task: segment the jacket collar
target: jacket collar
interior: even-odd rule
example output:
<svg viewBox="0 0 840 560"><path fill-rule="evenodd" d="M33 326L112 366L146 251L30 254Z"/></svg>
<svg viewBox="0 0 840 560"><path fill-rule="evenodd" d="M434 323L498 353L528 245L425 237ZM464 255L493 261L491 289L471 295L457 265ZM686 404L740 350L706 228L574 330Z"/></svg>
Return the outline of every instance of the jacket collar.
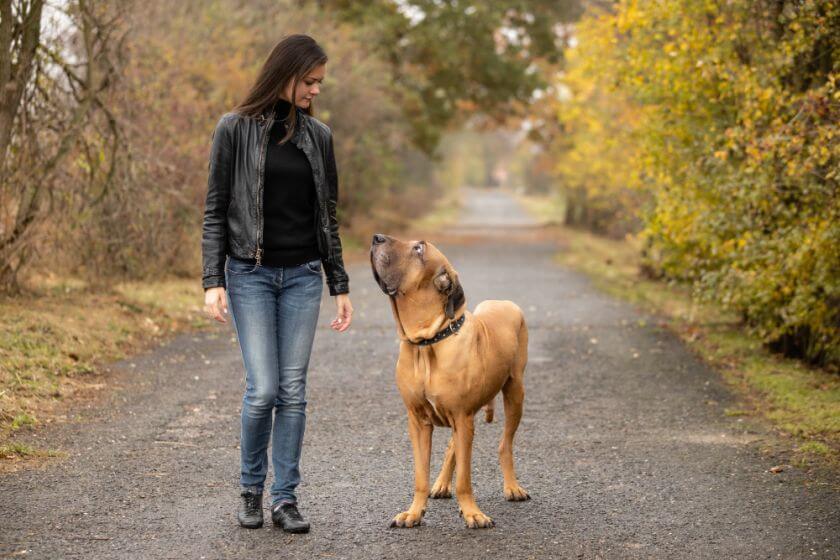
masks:
<svg viewBox="0 0 840 560"><path fill-rule="evenodd" d="M279 100L275 104L266 108L258 118L258 120L262 123L266 122L271 116L275 119L284 118L288 113L290 103L284 100ZM299 123L302 123L304 118L308 117L304 110L296 106L296 112Z"/></svg>
<svg viewBox="0 0 840 560"><path fill-rule="evenodd" d="M273 121L279 118L284 118L288 113L289 101L280 100L272 106L266 108L263 112L257 119L260 125L264 125L271 119ZM306 141L306 134L302 134L306 124L306 119L309 117L304 110L296 106L296 114L297 120L295 132L290 141L299 148L305 151Z"/></svg>

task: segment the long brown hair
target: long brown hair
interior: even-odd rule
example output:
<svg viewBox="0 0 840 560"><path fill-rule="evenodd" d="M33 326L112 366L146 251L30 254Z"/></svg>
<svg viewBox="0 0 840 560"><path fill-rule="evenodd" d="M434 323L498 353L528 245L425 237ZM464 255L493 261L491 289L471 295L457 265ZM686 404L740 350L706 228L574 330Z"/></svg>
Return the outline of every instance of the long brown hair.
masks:
<svg viewBox="0 0 840 560"><path fill-rule="evenodd" d="M302 34L294 34L283 38L274 47L262 67L255 82L243 102L233 110L242 115L256 118L270 110L279 98L279 92L284 91L290 82L292 83L291 108L286 118L288 125L286 134L280 143L286 142L294 133L297 123L297 115L295 101L298 83L311 71L327 62L328 58L324 51L312 37ZM312 116L312 103L308 108L301 109Z"/></svg>

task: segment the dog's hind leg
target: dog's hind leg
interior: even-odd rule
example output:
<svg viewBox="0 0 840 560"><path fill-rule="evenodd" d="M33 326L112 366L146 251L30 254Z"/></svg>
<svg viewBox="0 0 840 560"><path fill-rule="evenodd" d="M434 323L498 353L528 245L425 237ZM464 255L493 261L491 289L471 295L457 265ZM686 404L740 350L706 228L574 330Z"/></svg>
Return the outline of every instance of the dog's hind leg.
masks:
<svg viewBox="0 0 840 560"><path fill-rule="evenodd" d="M513 365L510 377L502 388L505 416L504 430L499 447L499 459L504 478L504 494L506 499L510 501L523 501L531 498L525 489L520 486L516 477L513 461L513 439L521 419L524 401L524 371L527 361L527 351L528 335L526 326L523 321L519 335L519 349Z"/></svg>
<svg viewBox="0 0 840 560"><path fill-rule="evenodd" d="M441 470L431 490L430 497L434 499L445 498L451 498L451 487L452 479L455 467L455 439L454 434L450 439L446 449L443 463Z"/></svg>

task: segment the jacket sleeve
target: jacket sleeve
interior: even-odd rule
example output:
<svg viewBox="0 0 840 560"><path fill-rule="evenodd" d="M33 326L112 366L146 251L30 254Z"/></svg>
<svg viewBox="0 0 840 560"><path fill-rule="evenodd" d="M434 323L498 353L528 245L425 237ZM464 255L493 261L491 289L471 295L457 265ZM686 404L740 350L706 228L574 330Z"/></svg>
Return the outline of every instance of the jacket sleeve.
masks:
<svg viewBox="0 0 840 560"><path fill-rule="evenodd" d="M328 191L327 208L329 224L329 241L333 258L323 262L329 290L331 296L349 293L349 279L344 267L341 242L339 235L336 211L338 198L338 175L333 146L333 138L331 132L327 144L327 149L324 155L325 172Z"/></svg>
<svg viewBox="0 0 840 560"><path fill-rule="evenodd" d="M205 290L212 287L225 287L224 271L227 239L227 213L230 196L231 169L233 153L233 143L229 127L229 121L224 115L218 123L213 134L211 151L209 161L208 185L204 215L202 239L202 285Z"/></svg>

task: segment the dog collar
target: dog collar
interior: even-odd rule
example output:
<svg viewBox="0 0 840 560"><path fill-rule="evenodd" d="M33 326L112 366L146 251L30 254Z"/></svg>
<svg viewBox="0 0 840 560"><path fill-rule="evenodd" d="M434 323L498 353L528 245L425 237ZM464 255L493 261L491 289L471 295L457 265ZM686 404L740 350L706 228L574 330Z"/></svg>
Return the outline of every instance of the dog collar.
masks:
<svg viewBox="0 0 840 560"><path fill-rule="evenodd" d="M448 327L440 331L433 337L428 339L424 339L418 342L413 342L415 345L424 346L433 344L450 336L457 333L459 331L465 320L465 313L460 318L450 323Z"/></svg>

